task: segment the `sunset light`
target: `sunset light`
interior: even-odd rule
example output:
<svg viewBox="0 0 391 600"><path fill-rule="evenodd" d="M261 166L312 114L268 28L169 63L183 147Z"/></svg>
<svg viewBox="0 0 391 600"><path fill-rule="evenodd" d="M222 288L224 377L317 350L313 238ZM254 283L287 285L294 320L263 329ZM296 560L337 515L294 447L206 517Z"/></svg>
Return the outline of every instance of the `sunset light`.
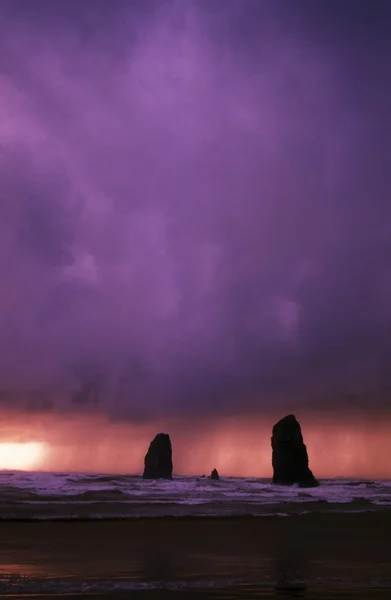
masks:
<svg viewBox="0 0 391 600"><path fill-rule="evenodd" d="M281 598L391 600L391 186L389 149L391 144L391 0L0 0L0 598L164 599L174 590L183 600Z"/></svg>
<svg viewBox="0 0 391 600"><path fill-rule="evenodd" d="M30 443L0 443L0 469L31 470L38 466L44 452L44 443L32 442Z"/></svg>

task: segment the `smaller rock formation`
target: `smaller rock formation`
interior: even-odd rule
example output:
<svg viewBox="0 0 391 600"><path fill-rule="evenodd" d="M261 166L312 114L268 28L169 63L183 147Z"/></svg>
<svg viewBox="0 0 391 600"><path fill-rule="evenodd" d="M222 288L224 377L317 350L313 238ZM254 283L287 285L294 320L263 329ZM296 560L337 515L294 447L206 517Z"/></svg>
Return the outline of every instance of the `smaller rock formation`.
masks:
<svg viewBox="0 0 391 600"><path fill-rule="evenodd" d="M144 460L144 468L143 479L172 479L172 472L173 468L172 457L172 448L169 435L164 433L159 433L151 442L147 453Z"/></svg>
<svg viewBox="0 0 391 600"><path fill-rule="evenodd" d="M295 416L291 414L285 417L275 424L273 428L271 441L272 449L273 483L281 485L290 485L297 484L301 487L315 487L319 485L308 465L309 461L306 447L304 443L300 425Z"/></svg>
<svg viewBox="0 0 391 600"><path fill-rule="evenodd" d="M218 471L215 469L213 469L211 473L210 478L212 480L217 480L221 479L219 477Z"/></svg>

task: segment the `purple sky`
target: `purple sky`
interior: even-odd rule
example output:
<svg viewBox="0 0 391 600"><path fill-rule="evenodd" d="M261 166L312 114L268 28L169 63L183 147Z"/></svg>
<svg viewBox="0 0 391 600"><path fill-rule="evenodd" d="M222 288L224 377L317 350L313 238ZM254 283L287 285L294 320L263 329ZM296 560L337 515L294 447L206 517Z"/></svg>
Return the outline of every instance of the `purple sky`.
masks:
<svg viewBox="0 0 391 600"><path fill-rule="evenodd" d="M167 410L177 412L229 411L289 402L342 404L349 394L364 393L370 404L381 402L390 381L391 335L391 117L391 3L386 0L271 0L0 0L0 386L4 403L26 401L24 390L47 390L56 408L71 394L75 407L97 401L111 416L142 418ZM26 403L33 406L41 391Z"/></svg>

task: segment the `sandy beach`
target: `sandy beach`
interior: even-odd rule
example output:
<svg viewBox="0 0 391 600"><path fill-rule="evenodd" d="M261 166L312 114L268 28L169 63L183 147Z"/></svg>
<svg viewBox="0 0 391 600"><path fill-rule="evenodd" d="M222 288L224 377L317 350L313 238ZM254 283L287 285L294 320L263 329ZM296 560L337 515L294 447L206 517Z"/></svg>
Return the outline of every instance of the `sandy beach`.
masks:
<svg viewBox="0 0 391 600"><path fill-rule="evenodd" d="M329 513L294 515L287 517L233 518L173 518L117 521L1 522L0 559L0 590L2 598L10 594L20 597L75 597L164 599L168 597L209 598L269 598L282 597L375 599L389 597L391 593L391 510L377 512L339 514Z"/></svg>

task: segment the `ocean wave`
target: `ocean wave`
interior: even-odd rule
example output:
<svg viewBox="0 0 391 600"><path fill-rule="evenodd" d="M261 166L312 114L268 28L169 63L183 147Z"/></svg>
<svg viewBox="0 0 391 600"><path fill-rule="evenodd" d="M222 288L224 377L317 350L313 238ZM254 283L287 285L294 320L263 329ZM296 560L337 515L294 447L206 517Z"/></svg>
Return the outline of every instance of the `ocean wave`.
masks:
<svg viewBox="0 0 391 600"><path fill-rule="evenodd" d="M126 591L130 592L135 591L160 590L174 591L219 588L230 587L236 583L234 578L230 579L224 578L212 580L201 579L196 581L182 580L162 582L163 581L141 581L127 580L123 578L119 579L99 579L95 578L87 579L68 579L54 578L40 579L17 574L12 574L8 575L0 575L0 594L44 594L55 593L56 595L67 594L88 594L96 592L103 593Z"/></svg>
<svg viewBox="0 0 391 600"><path fill-rule="evenodd" d="M0 475L0 519L15 518L27 519L58 518L137 518L151 516L199 516L252 515L296 513L306 510L337 510L341 511L372 510L383 510L391 507L391 481L332 480L323 480L318 488L303 489L296 486L286 487L273 485L266 479L227 477L215 482L207 478L187 477L176 477L172 480L143 480L140 476L124 475L90 474L2 471Z"/></svg>
<svg viewBox="0 0 391 600"><path fill-rule="evenodd" d="M307 588L311 585L323 586L324 582L322 578L307 579L293 578L289 581L289 587L277 580L258 580L246 585L239 577L216 577L212 579L198 579L194 580L182 579L168 581L154 580L138 580L122 578L107 579L101 578L60 578L56 577L44 578L35 578L14 573L9 575L0 575L0 594L10 596L55 594L59 595L105 593L157 591L161 590L174 592L223 590L229 588L232 594L236 588L247 591L245 595L259 597L260 591L271 589L278 590ZM360 590L383 589L389 589L391 582L390 578L382 577L360 583ZM344 589L352 590L355 582L349 578L333 577L328 577L327 588L331 586L335 589Z"/></svg>

